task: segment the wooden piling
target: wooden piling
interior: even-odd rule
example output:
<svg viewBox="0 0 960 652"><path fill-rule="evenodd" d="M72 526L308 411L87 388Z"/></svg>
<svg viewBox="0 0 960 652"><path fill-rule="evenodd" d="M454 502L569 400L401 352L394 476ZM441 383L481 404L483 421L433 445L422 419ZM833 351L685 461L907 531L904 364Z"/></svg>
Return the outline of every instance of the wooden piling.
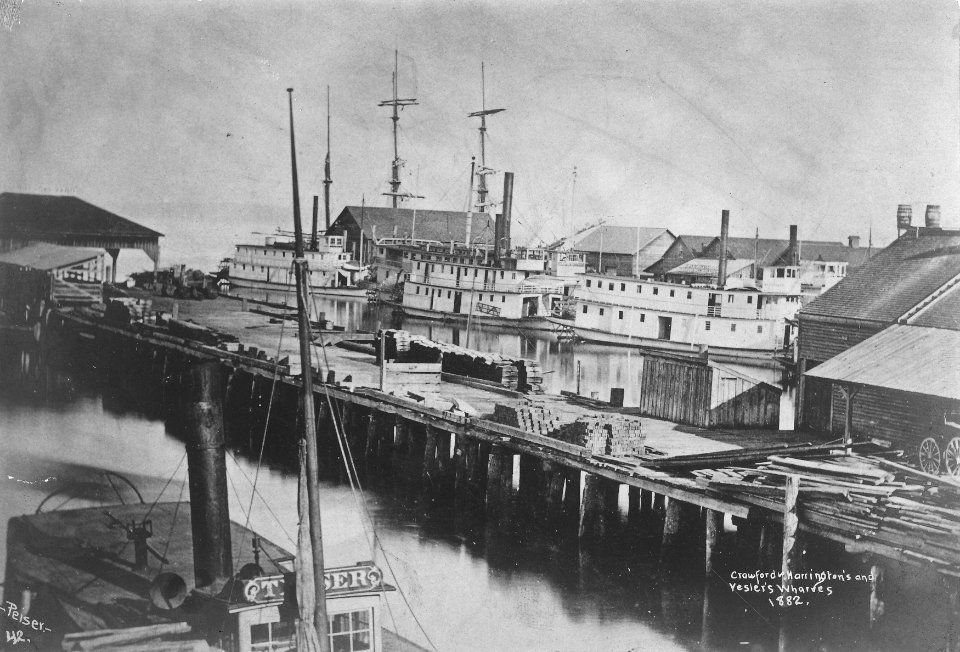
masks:
<svg viewBox="0 0 960 652"><path fill-rule="evenodd" d="M549 462L544 462L543 466L546 479L546 514L547 518L553 521L557 520L562 514L563 510L563 494L566 481L566 477L563 468Z"/></svg>
<svg viewBox="0 0 960 652"><path fill-rule="evenodd" d="M565 481L563 502L565 516L571 519L579 520L581 498L580 494L581 480L581 471L578 469L564 469Z"/></svg>
<svg viewBox="0 0 960 652"><path fill-rule="evenodd" d="M882 566L875 562L871 566L869 588L869 620L871 629L877 629L885 610L885 603L883 591L883 581L884 571Z"/></svg>
<svg viewBox="0 0 960 652"><path fill-rule="evenodd" d="M579 538L585 539L602 537L604 533L603 496L604 488L599 477L588 473L584 479L583 493L579 525Z"/></svg>
<svg viewBox="0 0 960 652"><path fill-rule="evenodd" d="M708 509L706 510L705 533L705 575L709 578L713 574L716 563L717 555L720 547L723 530L723 525L724 513Z"/></svg>
<svg viewBox="0 0 960 652"><path fill-rule="evenodd" d="M797 532L799 524L797 506L799 494L799 476L790 475L786 479L783 521L782 569L781 588L784 595L789 595L793 587L792 574L798 570L799 556L800 549L797 545Z"/></svg>
<svg viewBox="0 0 960 652"><path fill-rule="evenodd" d="M423 453L423 459L422 476L424 488L428 490L432 488L437 481L438 467L437 455L438 451L438 440L436 428L427 424L424 428L425 434L425 443Z"/></svg>
<svg viewBox="0 0 960 652"><path fill-rule="evenodd" d="M630 486L628 489L628 512L627 517L628 523L631 527L635 527L640 523L641 517L641 502L642 490L638 487Z"/></svg>
<svg viewBox="0 0 960 652"><path fill-rule="evenodd" d="M681 523L682 504L679 500L671 498L666 504L665 518L664 520L660 556L661 560L667 559L676 552L675 545L679 536Z"/></svg>

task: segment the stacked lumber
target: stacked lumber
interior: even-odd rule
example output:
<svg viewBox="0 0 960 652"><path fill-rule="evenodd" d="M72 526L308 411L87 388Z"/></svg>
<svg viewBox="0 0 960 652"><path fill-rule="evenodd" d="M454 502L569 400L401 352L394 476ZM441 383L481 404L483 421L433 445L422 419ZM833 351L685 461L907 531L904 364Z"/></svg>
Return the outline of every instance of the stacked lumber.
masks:
<svg viewBox="0 0 960 652"><path fill-rule="evenodd" d="M587 417L580 417L575 422L562 426L554 436L562 441L586 447L595 455L604 455L614 457L629 457L643 455L645 451L640 420L616 415L596 415Z"/></svg>
<svg viewBox="0 0 960 652"><path fill-rule="evenodd" d="M547 408L541 403L527 400L512 405L496 404L494 411L494 421L506 425L518 428L527 432L543 436L552 436L561 426L559 419Z"/></svg>
<svg viewBox="0 0 960 652"><path fill-rule="evenodd" d="M432 363L441 362L443 372L495 383L508 389L542 394L543 373L539 363L532 360L520 359L493 353L486 353L443 342L438 342L401 330L386 330L382 332L386 359L399 362L420 363ZM378 335L375 345L379 356L380 340Z"/></svg>
<svg viewBox="0 0 960 652"><path fill-rule="evenodd" d="M193 635L190 626L185 623L160 624L122 629L106 629L69 633L64 636L61 645L62 650L147 650L165 652L205 652L211 649L204 639L187 637Z"/></svg>
<svg viewBox="0 0 960 652"><path fill-rule="evenodd" d="M692 470L699 484L755 505L777 511L782 510L786 477L795 476L800 478L800 520L825 531L842 534L864 550L883 549L933 566L944 573L960 576L960 484L946 478L939 478L888 461L879 457L837 453L816 459L770 455L766 461L750 467L742 466Z"/></svg>

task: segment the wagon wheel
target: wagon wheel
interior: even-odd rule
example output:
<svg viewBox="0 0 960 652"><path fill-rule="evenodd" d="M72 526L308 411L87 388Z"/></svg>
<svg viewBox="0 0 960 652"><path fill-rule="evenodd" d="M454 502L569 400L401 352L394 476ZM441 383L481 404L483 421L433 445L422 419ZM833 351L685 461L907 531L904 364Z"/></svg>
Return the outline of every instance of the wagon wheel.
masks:
<svg viewBox="0 0 960 652"><path fill-rule="evenodd" d="M932 437L927 437L921 443L918 450L918 460L921 470L927 473L934 474L938 474L940 469L941 462L940 455L941 451L938 441Z"/></svg>
<svg viewBox="0 0 960 652"><path fill-rule="evenodd" d="M942 455L944 468L947 474L956 477L960 477L960 437L953 437L946 445Z"/></svg>

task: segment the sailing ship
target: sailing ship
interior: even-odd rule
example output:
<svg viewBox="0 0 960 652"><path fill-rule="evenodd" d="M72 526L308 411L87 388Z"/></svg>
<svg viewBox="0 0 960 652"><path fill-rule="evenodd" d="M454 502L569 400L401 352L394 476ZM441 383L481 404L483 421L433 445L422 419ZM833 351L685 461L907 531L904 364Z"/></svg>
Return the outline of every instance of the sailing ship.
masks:
<svg viewBox="0 0 960 652"><path fill-rule="evenodd" d="M223 378L218 361L198 361L188 367L179 380L188 402L177 414L177 428L188 434L189 502L136 503L43 512L17 517L9 522L3 617L16 624L14 644L29 643L34 649L189 650L269 651L290 650L350 651L421 650L417 645L381 629L380 603L384 592L394 589L384 582L383 572L371 561L333 569L324 565L319 503L316 427L312 418L302 419L301 437L298 552L296 556L229 517L222 409ZM289 88L295 237L294 258L301 363L301 406L303 414L314 415L310 341L308 268L300 221L293 125L292 92Z"/></svg>
<svg viewBox="0 0 960 652"><path fill-rule="evenodd" d="M289 289L294 287L295 280L292 268L295 252L295 237L293 233L278 229L276 233L266 236L263 243L243 243L235 245L235 255L221 261L218 278L230 286L260 289ZM351 256L346 235L320 235L318 231L318 197L314 196L311 238L305 245L302 255L309 261L311 272L309 287L314 294L363 297L367 291L364 285L367 270ZM328 86L327 91L327 149L324 167L324 203L326 229L330 229L330 187L332 183L330 149L330 99Z"/></svg>

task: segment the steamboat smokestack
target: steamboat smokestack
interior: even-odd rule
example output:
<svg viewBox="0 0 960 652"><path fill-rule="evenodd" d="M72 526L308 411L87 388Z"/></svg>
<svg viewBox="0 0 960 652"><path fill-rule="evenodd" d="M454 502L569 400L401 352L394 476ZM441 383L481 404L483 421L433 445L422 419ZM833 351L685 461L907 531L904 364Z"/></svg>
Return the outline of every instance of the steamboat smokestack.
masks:
<svg viewBox="0 0 960 652"><path fill-rule="evenodd" d="M200 362L182 373L181 380L186 403L183 415L186 434L195 576L197 588L212 586L217 591L233 574L232 552L226 476L222 403L223 390L220 366L218 362Z"/></svg>
<svg viewBox="0 0 960 652"><path fill-rule="evenodd" d="M798 225L790 225L789 230L789 250L790 264L795 266L799 264L800 254L798 236Z"/></svg>
<svg viewBox="0 0 960 652"><path fill-rule="evenodd" d="M727 250L728 240L729 218L729 210L723 209L721 215L721 224L720 247L718 269L718 279L717 283L718 287L722 289L725 285L727 270Z"/></svg>
<svg viewBox="0 0 960 652"><path fill-rule="evenodd" d="M504 185L502 205L503 210L500 239L498 243L498 247L502 247L502 257L506 257L509 253L511 246L511 228L512 206L512 200L514 176L513 172L504 172Z"/></svg>

